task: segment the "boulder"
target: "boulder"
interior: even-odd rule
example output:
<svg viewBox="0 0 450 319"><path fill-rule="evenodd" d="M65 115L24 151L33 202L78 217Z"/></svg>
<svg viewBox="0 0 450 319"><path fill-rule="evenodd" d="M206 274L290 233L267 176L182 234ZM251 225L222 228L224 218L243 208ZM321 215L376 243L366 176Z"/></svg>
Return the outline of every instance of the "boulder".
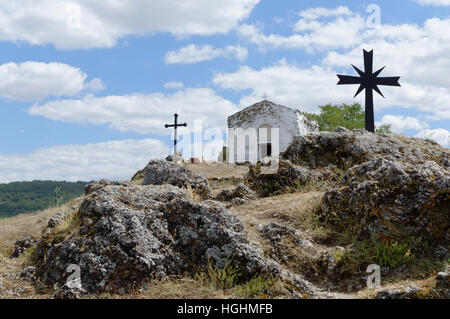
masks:
<svg viewBox="0 0 450 319"><path fill-rule="evenodd" d="M21 271L20 276L22 278L26 278L32 281L36 280L35 279L35 267L33 266L27 266Z"/></svg>
<svg viewBox="0 0 450 319"><path fill-rule="evenodd" d="M174 244L183 255L196 261L206 265L209 259L219 268L223 268L231 264L240 266L242 271L241 276L246 279L250 279L256 274L275 274L279 271L276 263L263 257L262 251L258 248L249 244L242 224L238 218L224 209L220 203L213 201L206 201L202 203L194 203L186 199L174 200L167 204L165 208L165 216L169 222L168 227L170 233L174 234Z"/></svg>
<svg viewBox="0 0 450 319"><path fill-rule="evenodd" d="M67 218L64 225L55 227L40 239L37 248L36 276L47 285L59 284L62 288L70 274L67 270L68 265L74 264L80 267L81 282L84 290L89 293L111 292L120 294L132 291L151 279L161 279L171 275L178 275L197 269L205 269L209 266L224 267L230 264L240 268L242 280L248 278L257 273L265 273L275 274L279 271L278 264L271 260L265 259L261 251L248 243L242 223L218 202L208 201L201 203L194 203L187 199L188 191L171 185L149 185L147 186L106 186L87 196L81 206Z"/></svg>
<svg viewBox="0 0 450 319"><path fill-rule="evenodd" d="M326 251L314 245L311 239L304 233L288 226L275 223L271 223L260 228L259 233L267 242L269 247L266 252L269 257L286 266L295 273L300 273L309 279L316 279L325 274L328 268L330 262Z"/></svg>
<svg viewBox="0 0 450 319"><path fill-rule="evenodd" d="M261 171L264 166L270 166L271 163L266 164L258 163L257 165L250 167L245 179L250 188L262 196L269 196L278 195L282 193L290 192L318 179L320 175L313 171L306 168L293 165L290 161L280 159L278 167L273 173L265 174Z"/></svg>
<svg viewBox="0 0 450 319"><path fill-rule="evenodd" d="M209 197L211 191L206 177L197 174L188 169L173 162L169 162L164 160L151 160L144 170L144 178L143 185L159 185L168 184L184 188L189 188L202 198L205 199Z"/></svg>
<svg viewBox="0 0 450 319"><path fill-rule="evenodd" d="M408 286L392 289L385 289L380 291L376 294L375 299L417 299L418 297L418 293L420 292L420 288L414 285L408 285Z"/></svg>
<svg viewBox="0 0 450 319"><path fill-rule="evenodd" d="M88 195L96 191L109 185L123 186L127 186L129 184L125 182L111 181L110 181L106 179L102 179L99 181L90 183L85 186L85 195Z"/></svg>
<svg viewBox="0 0 450 319"><path fill-rule="evenodd" d="M12 253L10 254L10 258L17 258L21 256L26 250L32 247L37 243L37 240L29 237L24 239L16 241L14 245L14 249Z"/></svg>
<svg viewBox="0 0 450 319"><path fill-rule="evenodd" d="M348 170L338 188L328 190L324 195L319 215L322 220L335 226L343 231L353 231L360 238L368 238L373 235L385 240L399 240L417 237L425 238L431 243L442 244L449 240L446 236L450 225L450 172L431 161L421 163L411 164L383 158L375 158L375 159L353 167Z"/></svg>
<svg viewBox="0 0 450 319"><path fill-rule="evenodd" d="M283 154L284 158L289 160L294 164L311 168L318 168L325 167L332 163L342 169L346 169L378 157L384 157L389 156L392 160L416 164L422 164L428 161L434 161L439 164L448 163L449 151L441 147L434 142L417 138L408 138L400 136L371 133L361 129L350 131L343 128L338 128L333 132L323 132L307 135L295 137L292 143Z"/></svg>
<svg viewBox="0 0 450 319"><path fill-rule="evenodd" d="M167 160L165 161L173 162L179 165L182 165L184 162L184 160L180 153L177 154L169 155L165 158Z"/></svg>
<svg viewBox="0 0 450 319"><path fill-rule="evenodd" d="M82 287L69 287L68 285L64 284L58 292L57 292L53 295L53 299L82 299L84 295L88 294L87 293Z"/></svg>
<svg viewBox="0 0 450 319"><path fill-rule="evenodd" d="M221 191L214 199L217 201L229 202L237 205L241 205L250 202L248 201L256 200L258 197L257 193L248 188L245 184L241 183L233 189L226 189Z"/></svg>
<svg viewBox="0 0 450 319"><path fill-rule="evenodd" d="M450 268L447 268L447 269L443 271L438 273L436 276L436 289L446 298L450 298Z"/></svg>

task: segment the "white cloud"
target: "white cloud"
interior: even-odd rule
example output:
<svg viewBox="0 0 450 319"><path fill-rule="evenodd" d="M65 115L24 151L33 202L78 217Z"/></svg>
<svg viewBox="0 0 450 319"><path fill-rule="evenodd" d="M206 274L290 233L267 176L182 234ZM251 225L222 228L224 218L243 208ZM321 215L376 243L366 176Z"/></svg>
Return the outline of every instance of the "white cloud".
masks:
<svg viewBox="0 0 450 319"><path fill-rule="evenodd" d="M316 20L319 18L323 17L344 16L348 16L352 14L348 7L342 6L335 8L318 7L314 8L310 8L306 10L300 11L298 15L302 18L306 20Z"/></svg>
<svg viewBox="0 0 450 319"><path fill-rule="evenodd" d="M230 73L217 73L213 80L214 84L223 89L230 89L240 92L247 90L251 90L250 94L242 97L240 101L240 106L247 106L262 99L261 97L266 93L272 101L293 107L299 107L302 111L318 112L318 106L330 103L337 104L358 102L364 105L364 93L353 99L353 95L356 91L357 86L337 86L336 71L330 67L314 65L306 68L288 64L284 59L275 64L256 70L246 66L240 67L237 71ZM385 99L375 94L375 112L393 107L414 108L423 112L425 117L429 120L441 120L450 119L450 91L446 88L441 88L428 85L422 85L412 84L401 80L401 88L380 87L387 98ZM426 123L422 122L413 122L408 124L410 128L418 130L427 128ZM393 126L397 123L394 118L386 117L393 122ZM362 51L358 59L362 61ZM397 129L400 131L407 128Z"/></svg>
<svg viewBox="0 0 450 319"><path fill-rule="evenodd" d="M104 90L106 87L102 80L98 78L95 78L86 84L86 88L90 90L95 92L98 91Z"/></svg>
<svg viewBox="0 0 450 319"><path fill-rule="evenodd" d="M450 6L450 0L415 0L413 1L421 5L425 5L440 6Z"/></svg>
<svg viewBox="0 0 450 319"><path fill-rule="evenodd" d="M273 19L273 20L276 24L280 24L284 22L284 19L279 17L274 16Z"/></svg>
<svg viewBox="0 0 450 319"><path fill-rule="evenodd" d="M312 52L320 50L349 48L361 42L361 32L365 27L365 21L361 16L354 14L346 7L339 7L335 9L329 9L320 7L306 10L299 13L301 18L295 25L293 31L297 33L287 36L276 34L265 35L262 30L253 25L243 24L237 29L240 35L252 43L257 44L261 50L274 49L300 49ZM324 19L329 17L334 17L334 19Z"/></svg>
<svg viewBox="0 0 450 319"><path fill-rule="evenodd" d="M440 128L438 129L427 129L420 132L415 136L417 137L424 138L433 140L445 147L450 147L450 131Z"/></svg>
<svg viewBox="0 0 450 319"><path fill-rule="evenodd" d="M450 29L450 19L441 20L437 18L433 18L426 21L423 26L410 25L406 24L402 25L382 25L378 28L365 30L363 38L365 40L359 43L350 51L339 53L333 51L328 54L323 63L330 66L347 66L351 63L355 64L355 60L362 64L362 49L375 49L374 65L380 67L388 64L388 72L394 72L399 74L409 82L417 84L448 87L450 84L450 78L447 76L450 69L450 61L446 58L450 53L450 34L441 30Z"/></svg>
<svg viewBox="0 0 450 319"><path fill-rule="evenodd" d="M87 76L84 72L77 68L72 67L66 64L60 63L25 62L20 64L12 63L8 63L0 65L0 97L17 100L27 101L37 99L41 99L50 96L72 96L82 91L85 87L84 82Z"/></svg>
<svg viewBox="0 0 450 319"><path fill-rule="evenodd" d="M374 62L374 69L387 65L388 66L381 76L400 75L402 88L391 88L381 87L381 90L386 92L387 99L379 102L378 107L390 107L394 106L413 107L429 114L428 119L450 119L450 79L448 75L450 71L450 62L446 57L450 55L450 34L441 31L450 29L450 19L443 19L433 18L426 21L422 26L405 24L401 25L383 25L374 29L369 29L364 32L364 42L356 46L352 50L342 53L330 52L323 61L323 65L330 67L348 67L351 63L362 66L362 49L375 49Z"/></svg>
<svg viewBox="0 0 450 319"><path fill-rule="evenodd" d="M184 87L184 84L182 82L174 81L172 82L168 82L164 83L164 88L169 89L180 89Z"/></svg>
<svg viewBox="0 0 450 319"><path fill-rule="evenodd" d="M114 46L119 38L129 35L142 35L160 32L168 32L178 36L201 35L210 35L218 33L225 33L236 27L239 22L246 19L260 0L229 0L225 2L221 0L164 0L114 0L102 1L80 0L27 0L0 1L0 41L25 42L35 45L53 44L56 48L67 49L85 49Z"/></svg>
<svg viewBox="0 0 450 319"><path fill-rule="evenodd" d="M117 129L121 131L130 131L144 134L153 133L167 136L172 131L164 128L164 124L173 121L173 113L179 113L181 122L187 122L189 126L196 120L203 120L204 126L213 127L225 127L227 117L237 111L236 107L229 101L215 94L213 90L205 88L188 88L181 91L166 95L161 93L145 94L133 94L118 96L95 97L90 95L80 99L51 101L42 105L36 104L30 108L28 112L33 115L40 115L55 120L67 122L78 122L96 124L110 124L111 128Z"/></svg>
<svg viewBox="0 0 450 319"><path fill-rule="evenodd" d="M375 49L374 68L380 68L387 65L381 76L400 76L401 88L380 87L387 99L376 96L374 105L378 109L394 107L414 108L424 113L424 117L430 120L443 119L450 119L450 59L450 33L441 31L450 29L450 19L430 18L421 25L411 24L392 25L384 24L372 29L366 24L362 16L352 12L345 7L334 9L314 8L300 12L301 18L297 23L291 35L264 34L256 26L243 24L238 31L252 42L258 44L261 50L289 48L313 52L320 50L330 50L327 55L318 65L306 68L291 66L284 68L265 67L258 71L242 68L233 73L227 74L226 79L217 78L216 83L225 87L241 90L238 86L232 85L230 81L238 83L242 86L252 90L251 94L240 101L252 100L266 92L272 98L292 105L294 100L305 101L302 105L313 103L323 104L343 96L338 92L345 92L350 95L339 102L349 102L357 88L348 89L348 86L335 87L335 78L331 80L332 74L341 73L353 74L354 70L349 68L352 63L362 68L362 49L370 50ZM253 73L256 77L251 83L243 83L239 80L238 75L248 76ZM320 95L317 90L303 89L320 83L327 89ZM255 79L264 74L278 80L262 79ZM289 81L299 83L295 89ZM305 75L296 75L295 72L303 72ZM309 80L305 82L306 74L310 75ZM270 69L278 74L271 74ZM358 97L356 101L364 101ZM222 85L221 81L229 82ZM265 84L271 81L271 85Z"/></svg>
<svg viewBox="0 0 450 319"><path fill-rule="evenodd" d="M216 48L212 46L208 45L197 46L197 45L192 44L174 51L170 51L165 54L165 63L170 64L192 64L204 61L208 61L213 60L217 58L233 58L241 61L246 59L248 55L248 50L240 46L228 46L224 48Z"/></svg>
<svg viewBox="0 0 450 319"><path fill-rule="evenodd" d="M425 121L421 121L416 118L408 116L396 115L388 115L383 116L381 122L376 124L390 124L392 131L400 133L409 130L419 131L425 129L430 127Z"/></svg>
<svg viewBox="0 0 450 319"><path fill-rule="evenodd" d="M241 106L248 106L255 102L260 101L262 96L266 94L274 101L287 106L298 107L303 111L314 112L318 112L318 106L330 103L341 103L350 99L354 88L341 88L336 86L337 80L336 74L333 70L324 68L319 66L315 66L308 68L301 68L293 65L289 65L284 59L273 65L256 70L246 66L242 67L233 73L220 73L216 74L213 80L214 84L223 89L231 89L237 91L251 90L250 95L243 97L240 102Z"/></svg>
<svg viewBox="0 0 450 319"><path fill-rule="evenodd" d="M143 168L150 159L165 157L169 152L169 148L161 141L153 139L144 139L142 140L125 140L83 145L65 145L39 149L29 154L16 154L6 155L0 154L0 182L43 180L89 181L104 178L116 180L128 180L138 170Z"/></svg>

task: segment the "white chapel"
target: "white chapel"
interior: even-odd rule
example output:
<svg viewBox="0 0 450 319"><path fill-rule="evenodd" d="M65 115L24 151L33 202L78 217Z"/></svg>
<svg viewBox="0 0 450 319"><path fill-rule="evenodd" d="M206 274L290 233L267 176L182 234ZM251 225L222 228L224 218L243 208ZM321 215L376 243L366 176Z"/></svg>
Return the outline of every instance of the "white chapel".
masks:
<svg viewBox="0 0 450 319"><path fill-rule="evenodd" d="M319 131L319 126L317 122L309 119L300 111L296 109L292 109L266 100L263 100L244 109L228 117L228 128L231 135L229 137L229 148L231 157L228 161L236 163L250 162L252 158L259 161L285 151L292 141L295 136L302 135ZM245 132L245 147L239 147L238 137L235 135L237 131ZM254 139L255 143L249 142Z"/></svg>

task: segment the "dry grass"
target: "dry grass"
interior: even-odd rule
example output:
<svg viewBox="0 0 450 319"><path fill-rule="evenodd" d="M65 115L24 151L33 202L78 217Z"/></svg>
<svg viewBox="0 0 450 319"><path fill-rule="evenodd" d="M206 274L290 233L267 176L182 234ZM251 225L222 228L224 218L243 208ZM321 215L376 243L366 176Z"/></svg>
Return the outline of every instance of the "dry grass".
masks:
<svg viewBox="0 0 450 319"><path fill-rule="evenodd" d="M366 299L371 299L375 297L377 293L383 290L390 289L397 289L402 288L409 285L414 285L420 288L419 294L418 298L422 298L426 299L430 298L434 298L436 297L434 289L436 282L435 278L436 277L432 276L422 280L405 280L394 282L396 283L383 284L383 279L382 277L381 287L373 289L366 288L358 292L358 297Z"/></svg>
<svg viewBox="0 0 450 319"><path fill-rule="evenodd" d="M123 295L109 294L105 294L89 296L88 298L103 299L194 299L231 299L242 298L246 299L253 298L270 298L270 295L284 298L289 296L289 286L279 280L271 280L266 282L262 279L250 280L249 282L226 288L218 285L212 281L208 274L204 273L198 273L191 276L187 275L182 277L170 277L163 281L154 280L148 283L146 288L138 292Z"/></svg>
<svg viewBox="0 0 450 319"><path fill-rule="evenodd" d="M58 207L49 208L45 210L27 214L22 214L9 218L0 219L0 254L7 255L10 253L13 248L14 243L18 240L30 237L36 239L40 237L41 233L46 226L49 219L57 213L60 212L65 212L71 208L75 204L80 202L79 198Z"/></svg>
<svg viewBox="0 0 450 319"><path fill-rule="evenodd" d="M155 281L151 283L144 293L138 296L140 298L163 299L218 299L229 298L232 294L230 290L224 290L216 288L213 284L202 277L195 278L187 277L176 279L171 279L164 281Z"/></svg>
<svg viewBox="0 0 450 319"><path fill-rule="evenodd" d="M9 218L0 219L0 276L3 280L4 291L0 290L0 298L47 298L51 296L46 292L36 291L32 282L25 278L21 278L17 276L24 267L28 265L29 259L28 249L20 258L7 258L13 250L14 243L18 240L29 237L38 239L45 228L49 219L57 213L66 211L72 208L72 206L80 202L80 199L75 199L59 207L50 208L45 210L29 214L23 214ZM4 293L7 291L20 291L20 293Z"/></svg>
<svg viewBox="0 0 450 319"><path fill-rule="evenodd" d="M313 192L301 193L286 194L278 196L270 197L251 202L245 205L232 208L232 212L239 216L244 218L249 217L255 220L261 221L266 220L275 220L288 222L294 226L305 228L308 228L314 217L315 210L320 203L323 193L317 191Z"/></svg>
<svg viewBox="0 0 450 319"><path fill-rule="evenodd" d="M106 293L98 295L91 295L86 297L86 299L221 299L230 298L232 292L215 288L210 282L208 282L203 278L193 278L186 276L187 277L175 278L169 278L163 281L156 280L147 284L147 288L138 292L121 295Z"/></svg>
<svg viewBox="0 0 450 319"><path fill-rule="evenodd" d="M288 226L303 230L309 230L314 229L315 211L320 203L323 193L321 192L310 192L306 193L298 193L288 194L260 199L241 206L231 207L231 212L238 216L244 225L250 241L255 242L260 242L260 238L257 229L259 225L263 226L273 222L290 225Z"/></svg>
<svg viewBox="0 0 450 319"><path fill-rule="evenodd" d="M188 163L184 164L185 167L193 171L193 172L201 174L207 178L211 178L215 177L220 178L231 178L233 177L238 178L242 178L248 171L248 166L236 166L224 163L212 162L205 162L201 164L192 164Z"/></svg>
<svg viewBox="0 0 450 319"><path fill-rule="evenodd" d="M9 254L11 251L15 242L16 241L27 237L38 238L48 222L48 219L66 207L62 206L63 207L51 208L31 214L23 214L9 218L0 219L0 251L5 255Z"/></svg>

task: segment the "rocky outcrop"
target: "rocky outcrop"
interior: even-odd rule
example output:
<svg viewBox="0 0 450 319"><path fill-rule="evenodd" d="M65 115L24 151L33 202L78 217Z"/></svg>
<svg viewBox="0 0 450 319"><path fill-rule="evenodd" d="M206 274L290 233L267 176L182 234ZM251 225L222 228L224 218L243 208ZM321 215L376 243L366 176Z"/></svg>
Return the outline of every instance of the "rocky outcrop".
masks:
<svg viewBox="0 0 450 319"><path fill-rule="evenodd" d="M447 268L447 269L443 271L438 273L436 277L436 289L446 298L450 298L450 267Z"/></svg>
<svg viewBox="0 0 450 319"><path fill-rule="evenodd" d="M63 224L55 227L41 238L36 249L36 275L47 285L65 285L70 274L67 270L69 265L78 265L80 269L82 288L89 293L112 292L120 294L131 291L152 278L159 278L208 267L208 263L218 267L223 267L229 264L241 268L241 279L251 278L254 274L266 273L275 274L279 271L277 263L264 258L261 251L248 243L242 224L236 217L227 211L220 203L211 201L196 203L187 199L188 191L171 185L150 186L106 186L87 196L77 211L67 217ZM61 297L65 295L63 289Z"/></svg>
<svg viewBox="0 0 450 319"><path fill-rule="evenodd" d="M414 285L408 285L408 286L392 289L385 289L380 291L376 294L375 299L417 299L418 297L418 293L420 292L420 288Z"/></svg>
<svg viewBox="0 0 450 319"><path fill-rule="evenodd" d="M248 185L260 195L264 197L276 195L293 191L318 179L319 178L319 174L313 171L303 167L293 165L290 161L284 160L280 160L278 163L278 167L276 170L272 171L268 169L273 163L264 164L260 163L249 168L249 171L245 178ZM262 171L265 167L266 171Z"/></svg>
<svg viewBox="0 0 450 319"><path fill-rule="evenodd" d="M53 295L53 299L82 299L84 295L88 294L87 293L82 287L69 287L68 285L64 284L60 289L60 290Z"/></svg>
<svg viewBox="0 0 450 319"><path fill-rule="evenodd" d="M24 239L16 241L14 245L14 249L12 253L10 254L10 258L17 258L21 256L26 250L34 246L37 242L37 240L29 237Z"/></svg>
<svg viewBox="0 0 450 319"><path fill-rule="evenodd" d="M236 206L244 204L257 199L258 197L257 193L248 188L245 184L241 183L233 189L226 189L222 191L213 199L217 201L227 202Z"/></svg>
<svg viewBox="0 0 450 319"><path fill-rule="evenodd" d="M166 157L166 161L173 162L179 165L181 165L185 162L184 161L180 153L176 154L169 155Z"/></svg>
<svg viewBox="0 0 450 319"><path fill-rule="evenodd" d="M332 163L342 169L346 169L378 157L388 157L392 160L400 162L405 162L415 164L422 164L428 161L434 161L441 165L448 165L448 161L449 151L445 150L434 142L417 138L403 138L400 136L376 134L363 130L357 130L349 131L342 128L338 128L333 132L322 132L303 136L295 137L292 143L289 147L283 154L284 158L289 160L294 164L311 168L318 168L325 167Z"/></svg>
<svg viewBox="0 0 450 319"><path fill-rule="evenodd" d="M327 273L329 267L333 262L326 251L314 245L312 241L306 234L288 226L275 223L271 223L260 228L259 233L269 244L268 248L266 252L270 257L281 264L287 266L293 273L300 273L308 279L314 280Z"/></svg>
<svg viewBox="0 0 450 319"><path fill-rule="evenodd" d="M226 211L220 203L212 201L208 201L201 203L194 203L186 199L182 199L172 201L165 206L165 216L169 222L168 227L169 232L173 234L174 244L181 253L188 258L191 258L201 264L207 264L208 260L212 260L217 267L223 268L231 262L241 266L242 276L249 279L255 274L266 273L274 274L278 272L277 265L272 261L264 259L260 250L253 246L249 245L244 230L243 225L236 216Z"/></svg>
<svg viewBox="0 0 450 319"><path fill-rule="evenodd" d="M353 231L360 238L367 238L374 236L386 240L400 240L412 237L421 237L431 242L442 243L448 240L447 236L450 224L450 173L435 163L430 161L413 165L383 158L376 158L363 164L354 166L348 170L343 179L340 187L327 191L323 197L321 213L322 220L335 226L343 231Z"/></svg>
<svg viewBox="0 0 450 319"><path fill-rule="evenodd" d="M207 178L195 173L188 169L173 162L162 160L151 160L144 170L144 176L143 185L159 185L168 184L184 188L190 188L199 196L204 199L208 198L210 194L210 189Z"/></svg>
<svg viewBox="0 0 450 319"><path fill-rule="evenodd" d="M33 266L27 266L21 271L20 276L22 278L26 278L31 281L34 281L36 279L35 276L35 267Z"/></svg>
<svg viewBox="0 0 450 319"><path fill-rule="evenodd" d="M100 189L110 185L121 186L126 186L129 184L125 182L111 181L110 181L106 179L102 179L99 181L90 183L85 186L85 195L88 195Z"/></svg>
<svg viewBox="0 0 450 319"><path fill-rule="evenodd" d="M332 181L333 188L328 188L323 198L319 216L321 220L332 225L345 232L353 232L360 240L374 236L381 240L404 240L412 237L425 239L429 242L438 244L449 241L448 231L450 224L450 172L448 166L449 151L429 140L371 133L364 130L349 131L344 128L338 128L331 132L323 132L297 137L282 156L297 165L302 165L321 173L318 179Z"/></svg>

